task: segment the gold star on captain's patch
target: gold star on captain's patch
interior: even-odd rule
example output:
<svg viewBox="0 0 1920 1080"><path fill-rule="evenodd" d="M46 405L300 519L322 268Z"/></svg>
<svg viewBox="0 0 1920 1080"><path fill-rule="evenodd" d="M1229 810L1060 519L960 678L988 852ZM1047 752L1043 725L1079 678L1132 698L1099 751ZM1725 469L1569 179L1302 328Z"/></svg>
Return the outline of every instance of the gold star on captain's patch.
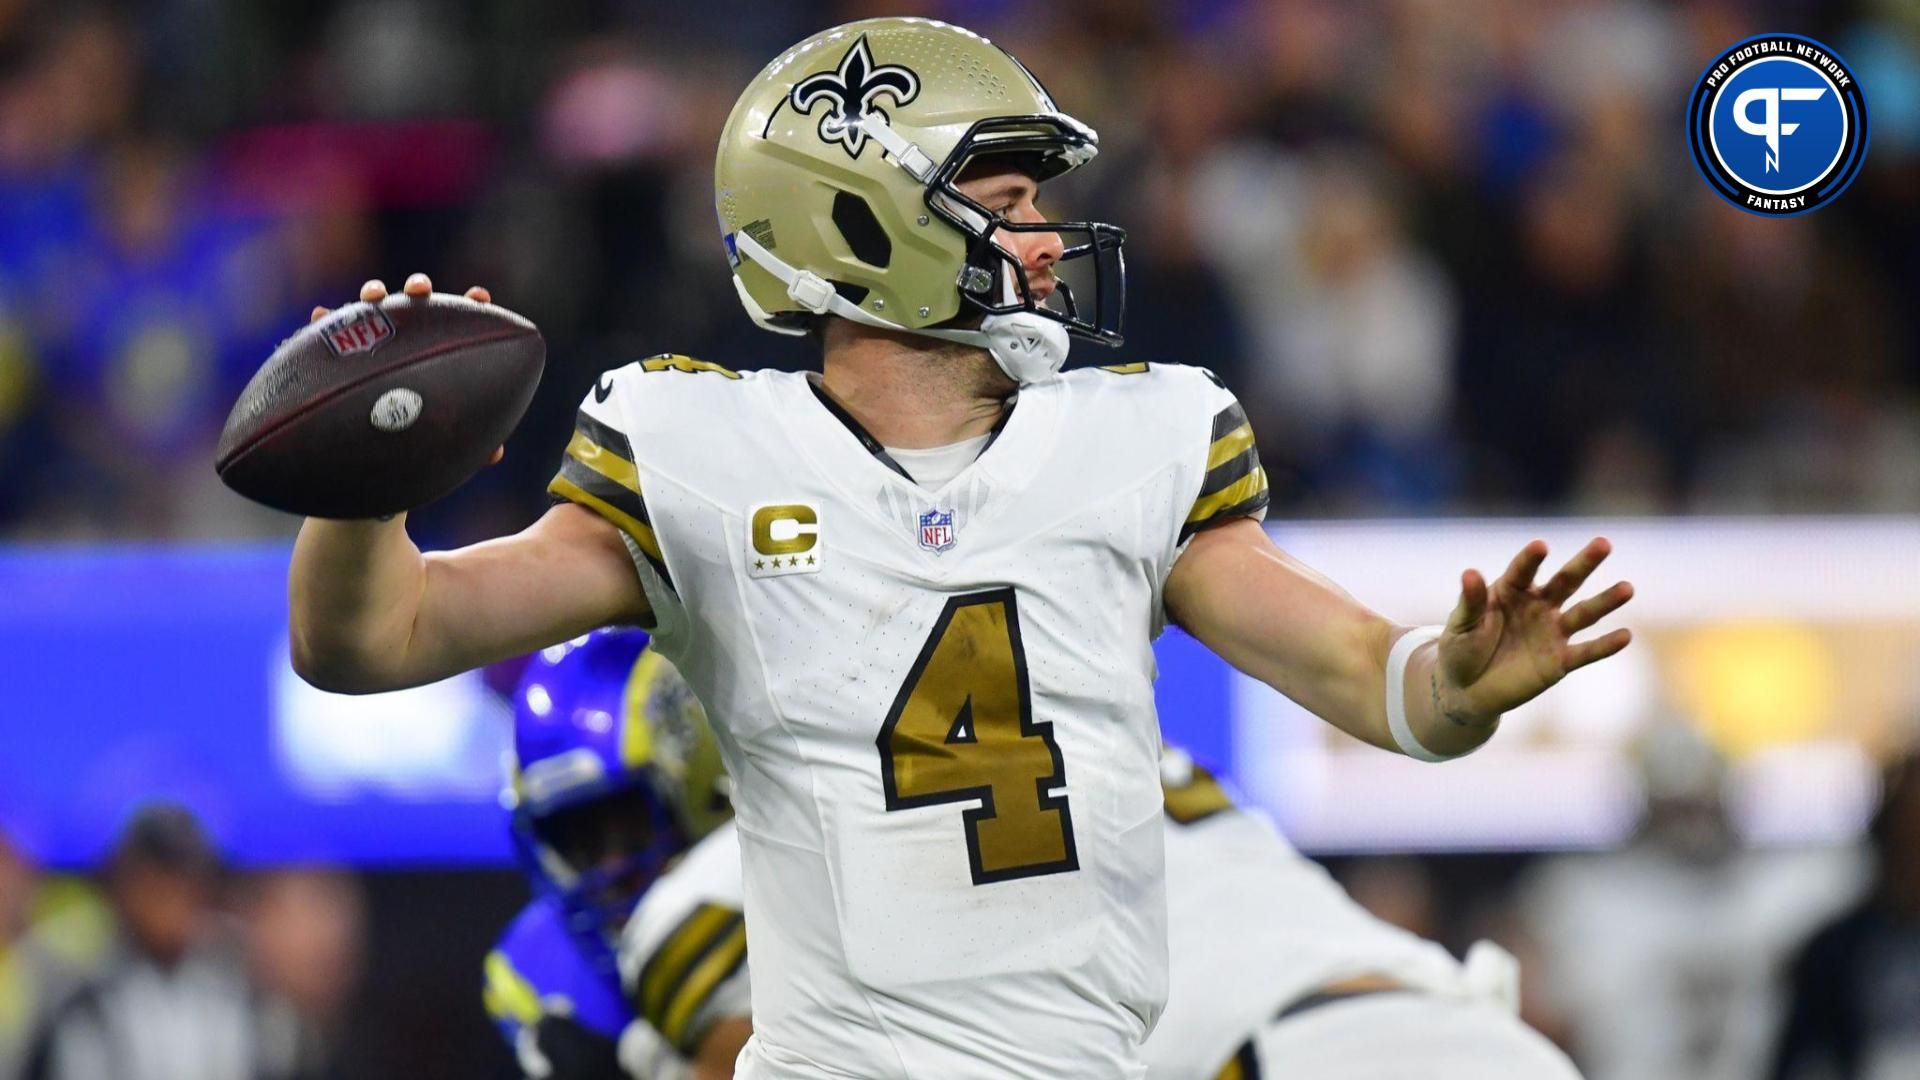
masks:
<svg viewBox="0 0 1920 1080"><path fill-rule="evenodd" d="M806 558L807 565L816 565L816 560L814 556L810 555Z"/></svg>
<svg viewBox="0 0 1920 1080"><path fill-rule="evenodd" d="M798 556L791 556L788 560L788 566L793 567L798 565Z"/></svg>
<svg viewBox="0 0 1920 1080"><path fill-rule="evenodd" d="M765 560L761 559L756 559L754 565L755 569L765 569Z"/></svg>

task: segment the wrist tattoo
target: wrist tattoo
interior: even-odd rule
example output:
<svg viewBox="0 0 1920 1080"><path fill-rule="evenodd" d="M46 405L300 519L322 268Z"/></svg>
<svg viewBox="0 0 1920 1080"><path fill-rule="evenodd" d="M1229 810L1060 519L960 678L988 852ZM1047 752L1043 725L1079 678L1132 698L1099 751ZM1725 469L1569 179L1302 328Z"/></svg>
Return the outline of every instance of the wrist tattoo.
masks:
<svg viewBox="0 0 1920 1080"><path fill-rule="evenodd" d="M1430 671L1430 686L1432 698L1432 708L1435 715L1444 717L1458 727L1466 727L1481 726L1482 722L1471 716L1454 712L1443 707L1441 690L1438 680L1438 671Z"/></svg>

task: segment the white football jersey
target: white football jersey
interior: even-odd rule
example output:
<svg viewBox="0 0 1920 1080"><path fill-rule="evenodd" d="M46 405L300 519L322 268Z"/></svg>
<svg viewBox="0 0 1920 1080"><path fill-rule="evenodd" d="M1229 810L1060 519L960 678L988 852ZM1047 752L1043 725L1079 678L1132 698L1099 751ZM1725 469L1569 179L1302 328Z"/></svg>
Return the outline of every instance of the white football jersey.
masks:
<svg viewBox="0 0 1920 1080"><path fill-rule="evenodd" d="M734 783L753 965L755 1038L741 1058L741 1075L831 1077L1137 1077L1140 1045L1165 1000L1166 956L1153 639L1163 625L1162 586L1193 530L1265 510L1267 485L1240 405L1203 369L1141 364L1078 371L1024 390L980 458L936 491L919 487L804 374L732 371L665 355L606 374L587 398L552 493L600 512L624 531L656 615L655 640L707 705Z"/></svg>
<svg viewBox="0 0 1920 1080"><path fill-rule="evenodd" d="M1451 995L1462 993L1463 969L1444 948L1375 918L1349 897L1323 868L1298 853L1266 819L1235 807L1216 781L1195 767L1185 776L1172 764L1167 779L1166 850L1171 991L1167 1007L1145 1048L1152 1080L1189 1080L1246 1074L1232 1069L1236 1052L1281 1010L1330 983L1367 974L1386 975L1410 987Z"/></svg>
<svg viewBox="0 0 1920 1080"><path fill-rule="evenodd" d="M687 1077L701 1041L716 1020L750 1017L750 981L746 959L739 843L734 825L726 823L707 836L652 885L625 926L619 948L620 982L634 1009L639 1030L630 1030L621 1040L621 1061L629 1075L661 1080Z"/></svg>

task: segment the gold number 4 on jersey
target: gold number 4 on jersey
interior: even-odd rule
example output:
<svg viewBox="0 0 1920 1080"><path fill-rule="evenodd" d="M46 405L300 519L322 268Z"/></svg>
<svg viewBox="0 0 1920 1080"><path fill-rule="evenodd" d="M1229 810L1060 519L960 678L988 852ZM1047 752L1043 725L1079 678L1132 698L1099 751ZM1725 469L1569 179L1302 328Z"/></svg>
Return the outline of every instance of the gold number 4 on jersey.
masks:
<svg viewBox="0 0 1920 1080"><path fill-rule="evenodd" d="M1048 794L1065 783L1064 764L1050 724L1035 724L1013 589L1000 589L949 598L907 677L877 738L887 805L889 811L959 802L980 802L962 814L975 885L1079 869L1067 796Z"/></svg>

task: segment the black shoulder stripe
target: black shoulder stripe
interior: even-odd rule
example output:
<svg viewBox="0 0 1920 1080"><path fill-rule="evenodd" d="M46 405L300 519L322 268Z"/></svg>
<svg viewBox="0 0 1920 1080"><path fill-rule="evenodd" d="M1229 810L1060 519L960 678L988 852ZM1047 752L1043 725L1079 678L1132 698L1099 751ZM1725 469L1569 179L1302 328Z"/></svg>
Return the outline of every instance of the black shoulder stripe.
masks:
<svg viewBox="0 0 1920 1080"><path fill-rule="evenodd" d="M1258 449L1250 445L1238 455L1207 472L1204 479L1201 491L1202 498L1224 490L1259 467Z"/></svg>
<svg viewBox="0 0 1920 1080"><path fill-rule="evenodd" d="M1194 533L1246 517L1251 517L1266 510L1270 503L1270 493L1264 486L1257 494L1243 501L1223 509L1203 520L1186 522L1179 535L1179 541L1183 543Z"/></svg>
<svg viewBox="0 0 1920 1080"><path fill-rule="evenodd" d="M630 464L635 460L630 442L625 435L581 409L576 416L576 431L605 450L618 456Z"/></svg>
<svg viewBox="0 0 1920 1080"><path fill-rule="evenodd" d="M1217 441L1247 423L1247 417L1240 403L1236 400L1218 412L1213 422L1211 441Z"/></svg>
<svg viewBox="0 0 1920 1080"><path fill-rule="evenodd" d="M570 454L563 457L559 475L585 492L643 523L650 524L644 500L640 494L593 469Z"/></svg>

